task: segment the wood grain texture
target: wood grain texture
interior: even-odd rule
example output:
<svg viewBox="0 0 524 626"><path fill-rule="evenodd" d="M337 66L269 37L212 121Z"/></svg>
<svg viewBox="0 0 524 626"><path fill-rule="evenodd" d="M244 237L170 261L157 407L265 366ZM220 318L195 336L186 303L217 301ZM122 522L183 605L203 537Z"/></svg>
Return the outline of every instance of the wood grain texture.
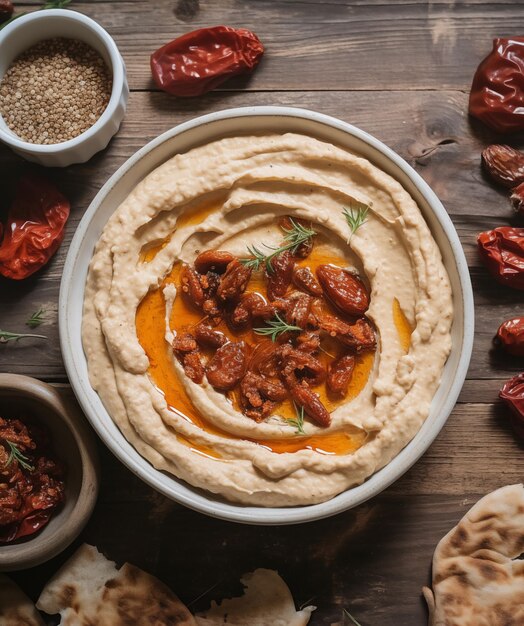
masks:
<svg viewBox="0 0 524 626"><path fill-rule="evenodd" d="M94 544L119 563L129 560L160 577L194 610L204 610L211 600L240 591L238 581L241 574L259 567L276 568L289 584L298 604L313 603L319 607L311 622L312 626L342 624L342 609L346 608L365 626L420 626L425 623L426 611L420 593L422 585L429 583L431 557L437 542L485 492L521 480L523 447L516 443L502 412L483 405L471 404L456 408L443 431L422 459L395 484L373 500L336 517L307 525L269 528L237 525L205 517L169 501L132 475L100 444L103 478L101 492L95 512L86 529L72 547L51 562L27 572L16 573L12 577L35 598L49 577L83 540Z"/></svg>
<svg viewBox="0 0 524 626"><path fill-rule="evenodd" d="M102 23L115 38L127 64L132 91L126 118L117 137L88 163L46 172L71 199L72 211L64 243L51 263L34 277L20 283L0 279L0 329L25 331L24 321L40 306L46 309L46 322L39 328L49 341L0 345L0 371L23 373L58 383L64 394L70 394L59 348L57 322L59 283L70 239L89 204L109 176L140 147L164 131L195 116L235 106L279 104L314 109L352 123L376 136L404 157L435 190L451 216L467 255L476 303L476 327L473 359L460 398L446 425L426 454L397 482L377 498L340 516L308 525L274 528L240 526L210 519L168 501L141 482L99 444L103 471L102 491L94 515L82 535L64 554L33 570L12 575L35 599L47 579L83 540L95 544L120 563L129 560L162 578L194 610L204 609L211 600L239 591L239 575L258 567L273 567L283 575L299 604L311 602L319 607L311 621L312 626L343 625L342 608L348 609L363 626L421 626L428 617L419 591L429 580L431 556L437 542L482 495L495 488L522 480L524 447L512 435L506 410L496 399L503 380L522 370L522 361L492 348L492 338L501 320L524 312L522 293L498 286L480 263L475 244L477 232L515 222L504 192L493 187L481 173L479 156L483 147L501 138L467 117L468 91L474 69L491 48L491 37L524 32L524 2L507 0L431 1L319 0L94 0L71 5ZM202 98L181 101L153 89L147 62L153 49L185 31L220 23L253 28L267 46L267 54L252 80L239 79ZM0 214L7 209L12 181L29 166L4 147L0 147ZM40 2L16 2L18 10L33 10ZM515 147L524 147L524 137L510 138Z"/></svg>
<svg viewBox="0 0 524 626"><path fill-rule="evenodd" d="M479 155L484 145L495 137L471 125L465 114L467 97L458 92L356 92L344 93L320 92L211 94L197 101L179 101L161 93L135 92L131 94L127 116L118 135L107 148L88 163L50 172L51 176L72 201L72 211L64 243L51 263L34 277L20 283L0 279L1 295L0 328L18 331L24 328L24 322L39 305L47 310L46 322L41 328L49 337L49 341L28 340L0 347L0 370L35 375L50 380L66 380L58 344L57 303L59 284L68 245L79 221L93 197L111 174L131 155L148 141L177 124L200 114L235 106L249 106L257 104L278 104L308 108L339 117L372 133L402 155L433 188L450 213L463 244L470 268L476 302L476 337L473 357L468 377L474 379L506 378L519 370L519 361L491 348L491 342L500 322L522 310L522 296L519 292L499 286L489 276L480 262L476 248L476 235L482 230L511 223L513 217L511 207L503 192L492 186L481 172ZM3 146L0 150L0 163L8 181L28 166Z"/></svg>
<svg viewBox="0 0 524 626"><path fill-rule="evenodd" d="M132 89L149 89L153 86L149 70L149 56L159 46L190 30L220 23L249 28L255 31L267 48L267 53L255 75L248 81L241 79L227 84L226 90L236 89L240 85L250 90L363 90L407 89L411 90L452 88L464 90L469 88L474 70L480 61L490 51L492 37L521 33L524 29L523 1L503 3L423 2L321 2L294 0L223 0L212 2L193 0L155 2L145 0L130 2L119 1L114 11L111 2L74 2L74 8L98 20L115 39L125 59Z"/></svg>

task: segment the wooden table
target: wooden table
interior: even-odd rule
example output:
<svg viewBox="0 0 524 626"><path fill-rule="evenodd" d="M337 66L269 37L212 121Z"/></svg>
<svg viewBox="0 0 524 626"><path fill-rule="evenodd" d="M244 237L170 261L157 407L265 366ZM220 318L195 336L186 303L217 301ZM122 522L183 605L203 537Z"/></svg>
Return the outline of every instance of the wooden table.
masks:
<svg viewBox="0 0 524 626"><path fill-rule="evenodd" d="M239 589L240 574L258 567L277 568L290 586L298 604L311 601L318 607L311 624L343 623L342 610L345 606L364 626L422 625L427 617L420 590L428 581L434 546L479 497L500 486L521 481L524 467L523 449L512 435L505 409L496 401L501 382L519 371L520 362L492 349L491 340L501 320L522 312L522 294L496 285L479 262L475 242L477 232L511 222L512 213L504 192L494 188L480 172L480 151L501 138L467 117L469 85L478 62L490 51L492 37L524 32L524 2L435 2L360 0L212 0L90 1L70 6L100 22L116 40L126 62L131 92L126 120L108 148L85 164L47 172L73 202L65 242L44 271L21 283L0 281L0 328L23 332L25 320L40 306L46 310L46 323L39 328L50 338L45 342L27 341L0 347L0 370L31 375L53 383L70 394L58 343L57 310L60 277L69 242L81 217L101 185L132 153L162 132L197 115L236 106L274 104L303 107L329 114L364 128L402 155L435 190L451 215L467 255L476 301L475 344L467 381L447 425L427 453L401 480L370 502L337 517L312 524L287 527L251 527L216 521L172 503L133 477L100 443L103 474L101 494L93 517L75 545L46 565L13 576L34 597L47 579L82 540L93 543L118 562L128 560L159 576L194 610L205 608L210 600ZM161 44L191 29L222 23L254 29L268 49L253 79L232 81L223 88L198 99L178 100L154 89L149 73L149 54ZM1 189L28 165L3 146L0 150Z"/></svg>

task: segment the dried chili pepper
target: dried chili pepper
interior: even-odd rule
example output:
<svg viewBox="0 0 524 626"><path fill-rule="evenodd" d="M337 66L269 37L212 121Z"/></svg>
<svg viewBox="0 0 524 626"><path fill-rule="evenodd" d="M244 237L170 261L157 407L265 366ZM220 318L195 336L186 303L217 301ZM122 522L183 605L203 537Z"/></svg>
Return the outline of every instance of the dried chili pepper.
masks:
<svg viewBox="0 0 524 626"><path fill-rule="evenodd" d="M496 338L496 342L500 344L508 353L517 356L524 356L524 317L516 317L507 320L501 324L497 332Z"/></svg>
<svg viewBox="0 0 524 626"><path fill-rule="evenodd" d="M497 38L493 40L493 50L480 64L474 76L469 99L469 111L471 115L479 119L495 130L502 133L517 131L524 129L524 37L512 37L510 38Z"/></svg>
<svg viewBox="0 0 524 626"><path fill-rule="evenodd" d="M159 88L173 95L184 97L201 95L217 87L230 77L253 71L258 64L264 51L263 45L254 33L246 29L237 29L226 26L216 26L192 31L164 45L153 53L150 61L153 78Z"/></svg>
<svg viewBox="0 0 524 626"><path fill-rule="evenodd" d="M11 279L20 280L29 276L46 264L58 248L64 237L64 227L70 212L70 205L67 199L47 180L32 173L20 179L17 188L15 198L9 212L3 239L0 245L0 274Z"/></svg>
<svg viewBox="0 0 524 626"><path fill-rule="evenodd" d="M489 271L500 283L517 289L524 290L524 228L499 227L489 231L480 233L477 240L480 254Z"/></svg>
<svg viewBox="0 0 524 626"><path fill-rule="evenodd" d="M512 427L517 435L524 440L524 373L520 373L506 382L500 391L499 396L509 407L512 412L510 418Z"/></svg>

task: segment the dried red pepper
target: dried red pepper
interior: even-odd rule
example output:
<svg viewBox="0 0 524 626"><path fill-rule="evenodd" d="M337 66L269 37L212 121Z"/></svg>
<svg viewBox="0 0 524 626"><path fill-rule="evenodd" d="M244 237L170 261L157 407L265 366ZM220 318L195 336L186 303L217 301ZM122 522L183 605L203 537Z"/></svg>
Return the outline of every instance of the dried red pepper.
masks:
<svg viewBox="0 0 524 626"><path fill-rule="evenodd" d="M512 412L510 418L512 427L517 435L524 440L524 373L520 373L506 382L500 391L499 396L509 407Z"/></svg>
<svg viewBox="0 0 524 626"><path fill-rule="evenodd" d="M502 133L524 130L524 37L512 37L510 38L497 38L493 40L493 50L480 64L474 76L469 99L469 111L471 115L479 119L495 130Z"/></svg>
<svg viewBox="0 0 524 626"><path fill-rule="evenodd" d="M70 205L67 199L47 180L32 173L20 179L14 200L9 212L3 238L0 245L0 274L11 279L20 280L29 276L45 265L57 250L64 237L64 227L70 212Z"/></svg>
<svg viewBox="0 0 524 626"><path fill-rule="evenodd" d="M524 228L499 227L489 231L479 233L477 241L480 254L488 269L499 283L524 291Z"/></svg>
<svg viewBox="0 0 524 626"><path fill-rule="evenodd" d="M150 60L153 79L159 88L173 95L184 97L201 95L217 87L230 77L253 71L258 64L264 52L264 47L256 35L247 29L237 29L226 26L216 26L192 31L166 44L153 53Z"/></svg>
<svg viewBox="0 0 524 626"><path fill-rule="evenodd" d="M516 317L507 320L501 324L497 332L496 341L510 354L517 356L524 356L524 317Z"/></svg>

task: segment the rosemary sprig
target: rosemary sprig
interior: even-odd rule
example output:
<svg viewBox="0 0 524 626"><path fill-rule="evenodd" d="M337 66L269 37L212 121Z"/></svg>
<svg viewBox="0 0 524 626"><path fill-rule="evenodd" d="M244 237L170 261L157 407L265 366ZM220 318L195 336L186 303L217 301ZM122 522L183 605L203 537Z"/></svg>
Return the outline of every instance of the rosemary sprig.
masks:
<svg viewBox="0 0 524 626"><path fill-rule="evenodd" d="M5 440L10 450L9 456L7 461L6 466L8 466L14 461L12 460L17 460L20 466L29 471L34 471L34 466L28 464L29 458L22 453L19 449L17 445L12 442L8 440Z"/></svg>
<svg viewBox="0 0 524 626"><path fill-rule="evenodd" d="M302 331L303 329L297 326L290 325L284 320L280 316L277 311L275 314L275 319L271 320L267 322L268 327L256 328L253 330L257 334L265 336L270 336L271 340L275 342L279 335L286 332L291 331Z"/></svg>
<svg viewBox="0 0 524 626"><path fill-rule="evenodd" d="M240 262L247 267L255 271L259 270L261 265L266 262L267 256L264 252L260 250L255 246L247 246L247 250L249 254L252 258L244 258L240 259Z"/></svg>
<svg viewBox="0 0 524 626"><path fill-rule="evenodd" d="M47 337L42 335L22 333L14 333L7 331L0 330L0 343L7 343L10 341L17 341L24 338L32 338L47 339Z"/></svg>
<svg viewBox="0 0 524 626"><path fill-rule="evenodd" d="M294 404L293 402L297 417L295 418L288 418L287 421L290 425L296 427L296 433L294 434L301 435L305 435L304 427L304 417L305 415L303 406L298 407L295 402Z"/></svg>
<svg viewBox="0 0 524 626"><path fill-rule="evenodd" d="M26 325L30 327L31 328L35 328L44 322L43 316L45 312L45 309L41 308L40 309L32 314L30 318L26 321Z"/></svg>
<svg viewBox="0 0 524 626"><path fill-rule="evenodd" d="M45 9L56 9L63 8L69 4L70 4L71 0L51 0L47 2L46 2L42 8Z"/></svg>
<svg viewBox="0 0 524 626"><path fill-rule="evenodd" d="M343 214L347 222L351 232L348 241L348 243L353 235L367 220L368 213L371 206L356 200L352 200L350 208L344 207Z"/></svg>
<svg viewBox="0 0 524 626"><path fill-rule="evenodd" d="M355 626L361 626L359 622L344 608L343 611L344 616L348 617Z"/></svg>
<svg viewBox="0 0 524 626"><path fill-rule="evenodd" d="M248 258L240 259L240 262L257 272L264 263L269 274L274 270L271 264L273 258L285 251L289 250L295 255L300 245L304 243L317 234L315 230L307 227L289 217L291 226L288 228L281 227L284 232L284 244L276 248L262 244L266 248L272 251L268 255L255 246L248 246L247 249L252 258Z"/></svg>

